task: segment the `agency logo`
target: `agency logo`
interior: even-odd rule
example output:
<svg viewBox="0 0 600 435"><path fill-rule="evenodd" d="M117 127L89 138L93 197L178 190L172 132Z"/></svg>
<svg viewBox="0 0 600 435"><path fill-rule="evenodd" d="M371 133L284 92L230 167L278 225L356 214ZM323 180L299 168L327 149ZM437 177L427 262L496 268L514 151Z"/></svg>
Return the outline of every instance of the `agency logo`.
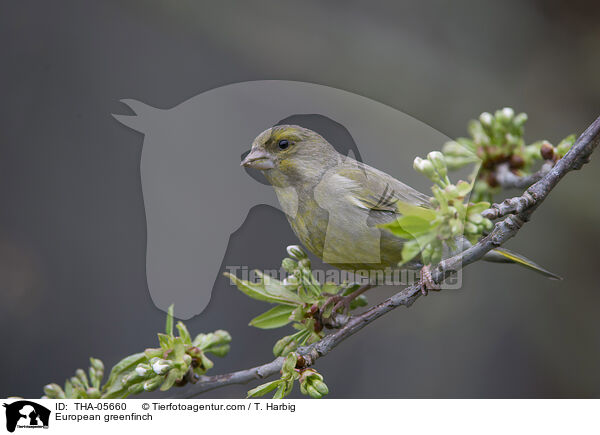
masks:
<svg viewBox="0 0 600 435"><path fill-rule="evenodd" d="M6 429L10 432L14 432L16 428L32 429L41 428L48 428L51 411L43 406L31 401L24 400L20 400L9 404L4 404L6 417Z"/></svg>

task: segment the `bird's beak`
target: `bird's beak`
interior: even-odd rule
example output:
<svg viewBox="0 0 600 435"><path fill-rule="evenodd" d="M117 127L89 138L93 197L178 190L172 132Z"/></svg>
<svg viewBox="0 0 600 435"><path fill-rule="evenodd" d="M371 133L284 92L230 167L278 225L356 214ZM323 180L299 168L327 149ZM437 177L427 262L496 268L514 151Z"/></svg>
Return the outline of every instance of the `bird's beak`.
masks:
<svg viewBox="0 0 600 435"><path fill-rule="evenodd" d="M259 149L253 149L246 157L241 163L241 166L262 170L273 169L275 166L270 154L263 150Z"/></svg>

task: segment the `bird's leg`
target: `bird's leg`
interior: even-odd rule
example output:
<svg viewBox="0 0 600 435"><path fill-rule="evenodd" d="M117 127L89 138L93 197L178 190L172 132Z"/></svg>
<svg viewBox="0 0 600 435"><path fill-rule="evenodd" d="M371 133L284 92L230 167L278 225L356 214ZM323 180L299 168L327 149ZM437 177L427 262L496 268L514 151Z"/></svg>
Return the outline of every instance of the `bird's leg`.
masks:
<svg viewBox="0 0 600 435"><path fill-rule="evenodd" d="M440 285L436 284L432 277L431 272L431 265L425 265L420 269L420 273L421 291L423 295L427 295L429 290L440 290Z"/></svg>

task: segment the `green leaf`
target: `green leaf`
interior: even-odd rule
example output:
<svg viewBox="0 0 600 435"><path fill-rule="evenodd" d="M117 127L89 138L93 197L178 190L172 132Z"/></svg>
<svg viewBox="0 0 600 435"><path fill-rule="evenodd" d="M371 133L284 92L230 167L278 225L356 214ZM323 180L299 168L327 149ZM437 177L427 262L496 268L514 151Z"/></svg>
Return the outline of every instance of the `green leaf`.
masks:
<svg viewBox="0 0 600 435"><path fill-rule="evenodd" d="M322 285L321 290L321 292L324 293L336 294L339 292L340 286L332 282L326 282Z"/></svg>
<svg viewBox="0 0 600 435"><path fill-rule="evenodd" d="M279 385L278 384L277 390L274 396L273 395L273 399L282 399L285 397L286 391L286 381L282 380L281 381Z"/></svg>
<svg viewBox="0 0 600 435"><path fill-rule="evenodd" d="M198 334L193 341L192 345L197 347L204 352L209 352L219 357L224 357L229 352L230 348L229 344L232 340L231 336L227 331L221 330L217 330L212 333L206 334Z"/></svg>
<svg viewBox="0 0 600 435"><path fill-rule="evenodd" d="M451 157L469 158L476 157L473 151L472 143L468 146L465 145L465 142L461 143L457 141L449 141L444 144L442 150L446 158Z"/></svg>
<svg viewBox="0 0 600 435"><path fill-rule="evenodd" d="M165 379L160 388L160 391L165 391L169 389L174 385L177 380L182 378L185 373L183 373L180 371L176 369L171 369L165 378Z"/></svg>
<svg viewBox="0 0 600 435"><path fill-rule="evenodd" d="M267 294L268 294L272 297L285 301L294 303L294 305L301 304L302 302L298 295L293 292L286 287L282 282L263 273L257 270L256 272L260 278L264 285L264 288Z"/></svg>
<svg viewBox="0 0 600 435"><path fill-rule="evenodd" d="M449 170L456 170L461 168L469 164L475 163L481 161L477 156L468 157L446 156L446 160Z"/></svg>
<svg viewBox="0 0 600 435"><path fill-rule="evenodd" d="M460 180L456 185L458 195L462 197L464 197L469 194L472 188L472 184L462 180Z"/></svg>
<svg viewBox="0 0 600 435"><path fill-rule="evenodd" d="M286 357L282 365L282 369L281 370L283 374L293 371L297 363L297 361L298 357L296 353L292 352L290 352Z"/></svg>
<svg viewBox="0 0 600 435"><path fill-rule="evenodd" d="M438 224L432 225L431 221L430 221L414 215L405 215L387 224L381 225L381 226L399 237L406 239L413 239L430 231L435 228Z"/></svg>
<svg viewBox="0 0 600 435"><path fill-rule="evenodd" d="M359 307L363 307L368 305L368 300L366 296L365 295L361 295L351 301L350 305L350 309L353 310Z"/></svg>
<svg viewBox="0 0 600 435"><path fill-rule="evenodd" d="M173 353L169 355L169 358L177 362L183 362L183 356L185 353L185 345L182 337L176 337L172 339L173 346L172 349L173 349Z"/></svg>
<svg viewBox="0 0 600 435"><path fill-rule="evenodd" d="M468 215L477 214L479 214L490 207L490 203L488 202L483 201L473 204L469 204L467 212Z"/></svg>
<svg viewBox="0 0 600 435"><path fill-rule="evenodd" d="M293 326L297 329L299 329L299 331L291 335L284 337L276 342L273 348L273 352L274 356L281 356L285 355L289 352L294 351L298 347L300 343L306 342L310 338L312 331L302 324L294 324Z"/></svg>
<svg viewBox="0 0 600 435"><path fill-rule="evenodd" d="M190 334L187 328L183 322L179 321L176 325L177 328L179 332L179 336L182 338L184 343L187 344L191 344L192 342Z"/></svg>
<svg viewBox="0 0 600 435"><path fill-rule="evenodd" d="M173 334L173 312L174 306L172 303L168 308L166 322L165 332L168 336Z"/></svg>
<svg viewBox="0 0 600 435"><path fill-rule="evenodd" d="M68 380L66 380L64 390L66 399L67 398L73 398L73 388L72 383Z"/></svg>
<svg viewBox="0 0 600 435"><path fill-rule="evenodd" d="M281 327L291 322L290 316L297 307L286 305L279 305L254 318L250 321L249 325L262 329L272 329Z"/></svg>
<svg viewBox="0 0 600 435"><path fill-rule="evenodd" d="M167 350L171 349L173 345L173 336L169 334L165 334L160 333L156 334L158 335L159 343L162 349Z"/></svg>
<svg viewBox="0 0 600 435"><path fill-rule="evenodd" d="M275 302L273 298L268 295L265 291L263 283L253 283L249 281L239 279L234 275L227 272L223 274L228 277L237 287L241 292L254 299L267 302Z"/></svg>
<svg viewBox="0 0 600 435"><path fill-rule="evenodd" d="M344 289L342 293L342 296L347 296L351 294L355 291L359 289L362 286L358 283L349 283Z"/></svg>
<svg viewBox="0 0 600 435"><path fill-rule="evenodd" d="M211 347L206 351L218 357L225 357L228 353L231 347L227 344L224 345L214 346Z"/></svg>
<svg viewBox="0 0 600 435"><path fill-rule="evenodd" d="M254 299L267 302L284 304L289 305L298 305L302 303L302 301L298 295L289 290L281 283L278 285L270 280L269 283L269 291L267 291L264 280L258 283L252 283L248 281L238 279L236 276L229 273L225 273L241 292ZM264 277L261 273L257 271L260 275Z"/></svg>
<svg viewBox="0 0 600 435"><path fill-rule="evenodd" d="M333 313L333 309L336 304L334 303L329 303L325 308L325 309L322 314L322 317L326 319L330 317L331 317L332 313Z"/></svg>
<svg viewBox="0 0 600 435"><path fill-rule="evenodd" d="M231 335L227 331L223 330L217 330L212 333L206 334L198 334L194 340L192 344L202 350L208 352L214 352L214 348L223 346L228 344L232 341Z"/></svg>
<svg viewBox="0 0 600 435"><path fill-rule="evenodd" d="M401 252L402 260L398 265L402 265L410 261L416 257L436 236L436 234L428 234L409 241L404 244Z"/></svg>
<svg viewBox="0 0 600 435"><path fill-rule="evenodd" d="M435 210L407 203L400 201L396 201L396 207L399 213L403 215L410 215L419 217L428 221L434 220L437 216Z"/></svg>
<svg viewBox="0 0 600 435"><path fill-rule="evenodd" d="M111 388L118 378L119 382L122 375L126 375L131 370L136 367L140 363L146 361L146 356L143 352L128 356L120 361L113 367L111 371L108 379L106 383L103 388L106 392ZM120 388L120 382L119 383Z"/></svg>
<svg viewBox="0 0 600 435"><path fill-rule="evenodd" d="M280 379L273 381L260 385L257 387L248 391L247 394L247 398L254 397L260 397L272 391L278 387L283 381Z"/></svg>
<svg viewBox="0 0 600 435"><path fill-rule="evenodd" d="M468 138L460 137L456 139L456 142L473 152L475 152L476 148L476 146L472 140Z"/></svg>

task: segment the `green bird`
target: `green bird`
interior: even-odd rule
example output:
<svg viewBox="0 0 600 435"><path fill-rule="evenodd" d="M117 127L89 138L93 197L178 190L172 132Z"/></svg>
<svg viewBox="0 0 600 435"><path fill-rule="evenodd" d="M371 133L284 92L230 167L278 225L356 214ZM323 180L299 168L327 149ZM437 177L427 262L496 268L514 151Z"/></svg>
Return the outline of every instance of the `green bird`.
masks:
<svg viewBox="0 0 600 435"><path fill-rule="evenodd" d="M406 241L377 226L396 220L401 216L397 206L398 202L431 209L431 198L379 170L338 153L330 143L314 131L296 125L280 125L263 131L253 142L251 150L240 165L260 170L275 189L279 201L296 236L307 249L325 262L341 269L353 271L372 271L398 268L402 260L402 247ZM520 255L504 249L495 249L483 258L488 261L516 263L554 279L561 278ZM421 269L423 265L418 258L401 265L409 269Z"/></svg>

